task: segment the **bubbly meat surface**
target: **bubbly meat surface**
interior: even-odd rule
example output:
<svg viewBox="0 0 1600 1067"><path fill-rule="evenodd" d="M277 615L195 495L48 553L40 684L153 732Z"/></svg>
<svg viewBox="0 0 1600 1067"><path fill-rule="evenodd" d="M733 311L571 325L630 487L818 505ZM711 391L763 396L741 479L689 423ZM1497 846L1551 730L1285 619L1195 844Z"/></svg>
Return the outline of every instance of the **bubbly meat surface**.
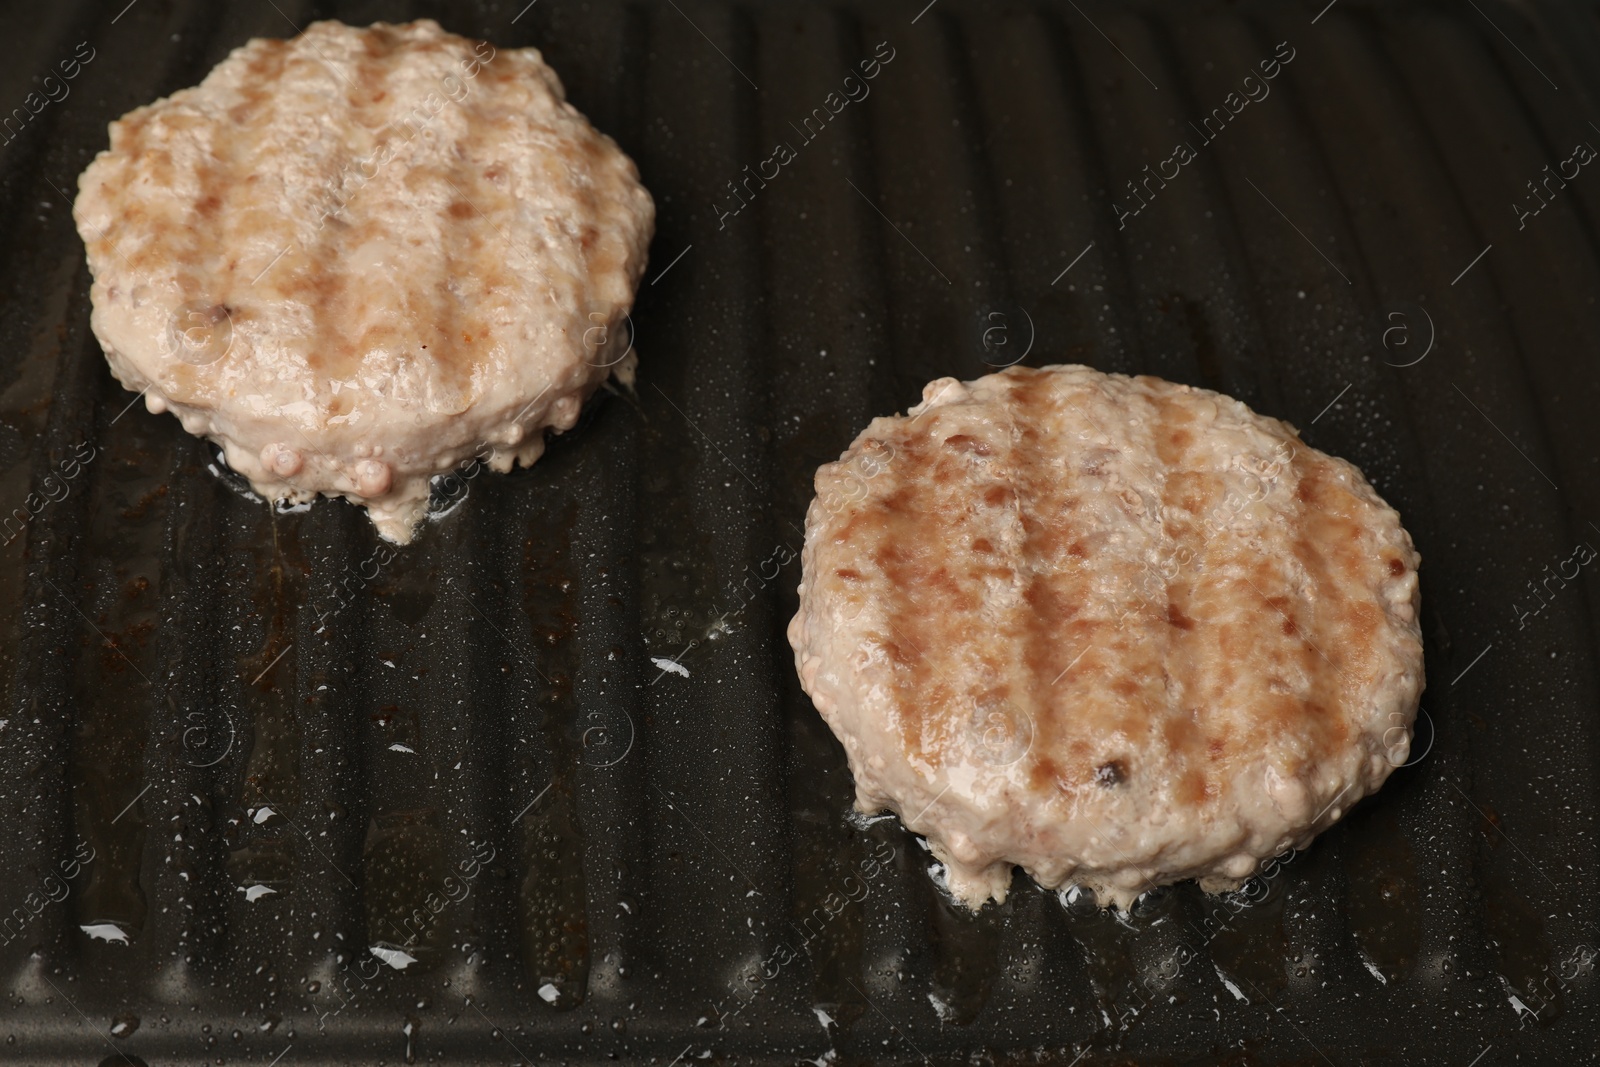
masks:
<svg viewBox="0 0 1600 1067"><path fill-rule="evenodd" d="M1015 864L1048 886L1081 885L1124 907L1142 890L1190 877L1212 890L1237 886L1265 859L1307 842L1404 763L1423 681L1416 551L1397 517L1352 465L1303 445L1292 428L1222 395L1154 379L1065 367L1011 369L966 384L941 378L907 416L875 419L839 461L819 469L807 526L800 608L788 631L804 687L847 750L862 810L895 809L945 863L950 889L970 905L1005 896Z"/></svg>
<svg viewBox="0 0 1600 1067"><path fill-rule="evenodd" d="M559 80L535 49L498 50L425 21L360 28L319 21L293 41L257 39L234 51L198 85L130 113L111 125L111 145L82 174L74 213L94 273L92 324L116 376L154 411L173 410L188 430L221 443L228 463L268 499L307 500L321 492L364 504L383 535L404 543L427 505L430 478L478 457L500 471L539 458L546 429L570 429L586 396L616 367L632 367L626 320L653 231L654 207L630 160L566 101Z"/></svg>

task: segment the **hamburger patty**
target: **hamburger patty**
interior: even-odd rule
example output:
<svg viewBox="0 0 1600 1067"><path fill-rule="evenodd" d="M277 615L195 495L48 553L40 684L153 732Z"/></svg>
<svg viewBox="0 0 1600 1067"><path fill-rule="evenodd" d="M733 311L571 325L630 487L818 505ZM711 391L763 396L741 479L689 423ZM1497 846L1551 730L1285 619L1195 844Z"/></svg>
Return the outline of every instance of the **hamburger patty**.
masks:
<svg viewBox="0 0 1600 1067"><path fill-rule="evenodd" d="M228 463L270 501L340 495L365 506L384 537L405 543L426 507L432 477L478 458L501 472L540 457L546 429L569 429L587 395L616 367L632 368L625 322L652 235L654 208L632 162L565 100L560 81L535 49L498 51L424 21L360 28L319 21L293 41L257 39L236 50L199 85L133 111L111 125L111 145L82 174L74 213L94 277L92 325L117 378L154 412L172 410L188 431L218 441Z"/></svg>
<svg viewBox="0 0 1600 1067"><path fill-rule="evenodd" d="M788 628L803 686L846 750L862 811L893 810L932 846L955 896L972 906L1005 898L1015 864L1047 887L1078 885L1094 890L1101 904L1127 907L1143 889L1195 877L1208 892L1235 888L1267 858L1307 843L1404 763L1424 681L1416 552L1399 519L1351 464L1303 445L1292 427L1215 392L1073 366L1011 369L967 383L938 379L908 416L876 418L838 461L820 468L807 521L799 611Z"/></svg>

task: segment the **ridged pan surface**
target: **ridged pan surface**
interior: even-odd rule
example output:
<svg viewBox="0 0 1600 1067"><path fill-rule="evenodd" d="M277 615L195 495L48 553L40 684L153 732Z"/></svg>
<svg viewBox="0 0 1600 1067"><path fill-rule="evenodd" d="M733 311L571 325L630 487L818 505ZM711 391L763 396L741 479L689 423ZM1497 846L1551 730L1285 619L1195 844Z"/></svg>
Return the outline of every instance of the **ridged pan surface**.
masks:
<svg viewBox="0 0 1600 1067"><path fill-rule="evenodd" d="M0 684L0 1062L27 1064L704 1063L1575 1063L1600 1046L1596 592L1600 538L1599 169L1575 161L1600 142L1600 20L1593 5L1479 3L914 3L515 2L484 5L70 0L7 18L0 100ZM798 687L787 642L812 474L876 415L905 410L933 377L971 378L1016 361L1148 373L1229 392L1360 466L1403 516L1421 551L1428 683L1412 761L1340 824L1233 899L1174 886L1119 917L1018 881L1007 904L970 915L940 896L927 851L892 819L855 823L845 756ZM89 330L88 276L69 201L111 118L191 83L250 36L291 36L314 18L399 21L424 16L503 47L540 46L579 107L635 157L659 207L659 230L634 312L638 390L606 392L531 471L463 479L465 499L401 551L383 547L359 510L339 502L281 515L238 494L205 444L116 386Z"/></svg>

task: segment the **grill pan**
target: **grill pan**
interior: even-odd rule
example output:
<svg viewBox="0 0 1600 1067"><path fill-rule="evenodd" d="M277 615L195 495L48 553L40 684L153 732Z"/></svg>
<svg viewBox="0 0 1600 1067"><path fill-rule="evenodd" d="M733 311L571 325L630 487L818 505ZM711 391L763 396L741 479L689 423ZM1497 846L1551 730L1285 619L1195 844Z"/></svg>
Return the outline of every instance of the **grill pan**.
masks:
<svg viewBox="0 0 1600 1067"><path fill-rule="evenodd" d="M0 555L0 956L0 1059L20 1064L675 1063L1566 1063L1596 1049L1596 569L1577 545L1600 545L1597 168L1572 164L1577 144L1600 145L1600 16L1592 3L1439 3L745 2L430 4L68 0L9 18L0 88L0 502L9 514ZM799 689L786 641L811 474L875 415L907 408L932 377L972 377L1012 362L1078 362L1220 389L1299 426L1309 444L1357 462L1402 514L1422 553L1428 683L1411 764L1314 844L1227 900L1181 884L1114 915L1019 881L1007 904L968 915L939 895L927 851L894 820L853 821L844 755ZM88 329L88 274L69 213L77 177L122 112L197 81L234 46L330 16L353 23L435 16L451 31L544 50L576 104L635 157L659 207L659 231L632 320L642 370L636 392L604 392L531 471L467 478L414 547L386 550L358 510L340 501L285 515L243 498L214 451L116 386ZM1293 52L1261 99L1227 102L1283 43ZM881 48L893 53L861 91L843 80Z"/></svg>

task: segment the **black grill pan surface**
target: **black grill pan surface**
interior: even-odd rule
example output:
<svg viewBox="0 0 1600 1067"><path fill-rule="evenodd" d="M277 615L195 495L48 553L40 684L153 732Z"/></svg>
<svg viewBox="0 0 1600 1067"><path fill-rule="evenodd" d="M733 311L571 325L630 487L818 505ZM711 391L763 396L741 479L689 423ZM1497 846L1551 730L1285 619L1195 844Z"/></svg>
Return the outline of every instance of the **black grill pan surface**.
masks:
<svg viewBox="0 0 1600 1067"><path fill-rule="evenodd" d="M1593 4L1475 2L857 3L558 0L490 4L68 1L10 10L0 84L0 787L0 1061L19 1064L732 1063L1542 1064L1592 1061L1600 1044L1596 584L1600 541L1599 164L1576 160L1600 144L1600 15ZM786 642L811 479L873 416L906 409L936 376L974 377L1013 362L1074 362L1221 389L1300 427L1309 444L1355 461L1402 514L1421 551L1428 684L1411 762L1341 823L1231 899L1179 885L1116 915L1018 880L1007 904L969 915L939 894L927 851L893 819L854 820L845 757L799 688ZM89 329L88 274L69 201L111 118L199 79L233 47L332 17L354 23L427 17L501 47L540 46L581 109L635 157L659 207L659 228L633 317L638 389L605 391L532 470L461 479L461 500L407 549L385 548L359 510L337 502L286 515L245 499L210 447L116 386ZM1244 83L1276 57L1268 93Z"/></svg>

